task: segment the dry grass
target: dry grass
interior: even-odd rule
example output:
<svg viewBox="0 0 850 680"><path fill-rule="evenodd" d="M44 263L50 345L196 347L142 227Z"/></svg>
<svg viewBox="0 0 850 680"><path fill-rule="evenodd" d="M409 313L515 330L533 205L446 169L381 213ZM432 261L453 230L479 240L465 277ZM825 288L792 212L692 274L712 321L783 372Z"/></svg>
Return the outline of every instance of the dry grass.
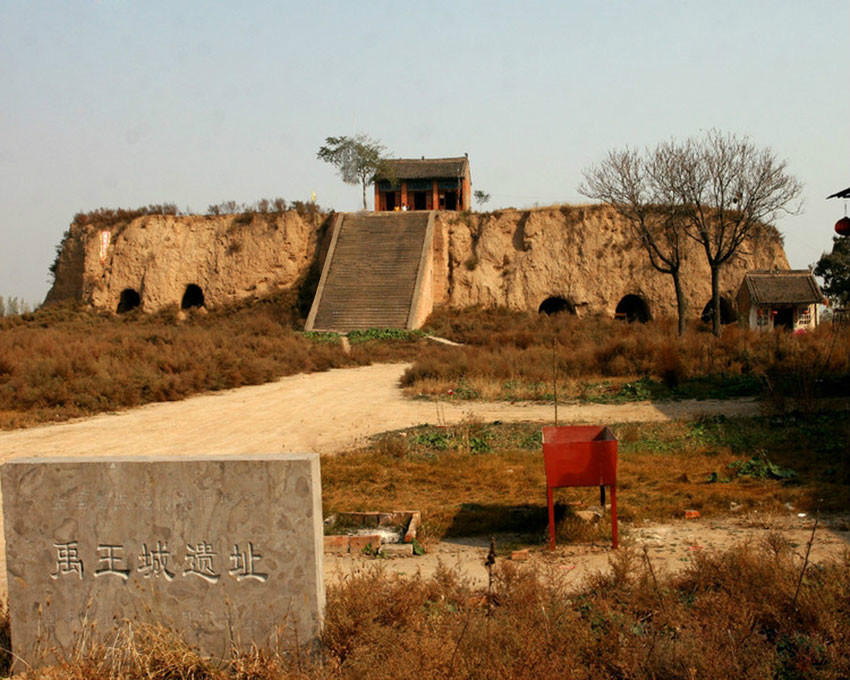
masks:
<svg viewBox="0 0 850 680"><path fill-rule="evenodd" d="M232 306L207 313L193 312L186 321L178 322L176 308L152 315L135 312L120 316L64 305L45 308L29 315L0 319L0 428L7 429L131 407L150 402L178 400L195 393L262 383L295 373L366 364L378 358L382 360L410 356L421 339L369 340L357 344L350 355L343 354L338 337L315 338L296 331L296 294L284 293L259 303Z"/></svg>
<svg viewBox="0 0 850 680"><path fill-rule="evenodd" d="M288 374L383 361L416 361L403 380L409 393L456 399L552 399L552 343L558 343L559 396L596 401L612 401L689 396L726 397L765 391L779 408L810 408L817 395L845 391L850 383L850 333L837 339L828 327L804 336L746 333L730 326L720 340L696 327L681 341L669 322L629 326L600 319L576 319L497 310L438 313L429 322L433 332L466 343L462 348L426 342L419 333L371 330L352 339L350 355L342 354L338 336L297 333L304 300L294 290L263 300L190 315L189 320L178 322L176 308L151 315L135 312L121 316L68 305L53 306L34 313L0 319L0 428L7 429L130 407L150 402L180 399L199 392L267 382Z"/></svg>
<svg viewBox="0 0 850 680"><path fill-rule="evenodd" d="M602 401L689 397L729 397L768 392L773 395L792 394L806 398L845 392L850 381L850 327L840 331L829 325L805 334L751 332L736 326L725 326L722 338L715 338L706 325L693 324L682 339L677 336L673 319L632 325L601 318L578 318L563 313L549 317L528 312L476 309L461 311L437 311L425 326L432 333L462 343L464 347L428 346L402 380L409 393L459 399L552 400L554 363L557 367L560 398Z"/></svg>
<svg viewBox="0 0 850 680"><path fill-rule="evenodd" d="M31 680L135 680L139 678L213 680L354 679L491 678L506 679L575 678L832 679L850 676L850 554L839 561L807 567L799 597L794 598L802 562L776 537L760 545L743 545L722 553L698 553L680 575L655 574L646 558L625 550L612 559L610 573L591 576L578 591L555 571L543 574L497 559L490 594L472 588L457 572L441 568L432 579L390 577L378 569L363 571L328 589L327 619L319 653L311 657L294 650L238 653L231 663L216 667L165 630L153 628L131 638L125 636L115 649L97 648L71 662L26 674Z"/></svg>
<svg viewBox="0 0 850 680"><path fill-rule="evenodd" d="M699 509L704 516L727 514L734 503L744 512L749 510L774 511L789 503L802 510L813 510L822 498L824 511L842 511L850 505L850 425L844 412L808 416L741 419L712 418L688 423L630 424L612 426L620 442L618 478L618 510L622 520L668 520L681 517L684 509ZM384 509L416 509L422 512L425 537L485 535L498 532L513 532L530 544L543 543L546 527L545 480L540 443L540 425L468 423L444 428L425 426L380 437L368 448L322 460L324 512L375 510L376 497ZM571 521L572 509L566 504L560 509L565 538L610 540L610 526L601 522L590 535L584 523ZM591 489L557 490L560 501L598 504L598 493ZM773 479L762 461L795 471L794 479ZM757 457L749 476L739 465Z"/></svg>

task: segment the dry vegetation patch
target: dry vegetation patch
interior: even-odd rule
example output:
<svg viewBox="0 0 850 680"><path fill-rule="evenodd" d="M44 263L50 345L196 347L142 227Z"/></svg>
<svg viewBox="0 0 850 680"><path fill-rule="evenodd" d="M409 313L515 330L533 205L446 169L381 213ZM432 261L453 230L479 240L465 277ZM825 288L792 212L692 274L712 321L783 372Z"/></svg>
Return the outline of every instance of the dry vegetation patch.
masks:
<svg viewBox="0 0 850 680"><path fill-rule="evenodd" d="M332 346L319 344L298 336L277 318L277 309L271 305L232 313L196 314L184 323L177 323L175 310L153 315L134 313L118 317L90 310L53 307L3 323L0 339L0 426L12 427L130 407L149 402L180 399L197 392L262 383L284 374L355 364Z"/></svg>
<svg viewBox="0 0 850 680"><path fill-rule="evenodd" d="M296 331L295 293L284 293L257 303L237 305L212 311L196 311L181 321L175 308L151 315L135 312L118 316L65 304L47 307L30 314L0 319L0 428L8 429L141 405L149 402L178 400L196 393L262 383L290 374L367 364L376 359L407 359L422 340L417 335L389 339L366 337L347 355L342 350L339 336L307 334Z"/></svg>
<svg viewBox="0 0 850 680"><path fill-rule="evenodd" d="M460 343L463 347L428 346L402 379L409 394L458 399L552 400L554 396L553 376L557 370L559 398L603 402L680 398L720 398L764 394L799 407L820 396L847 394L850 377L850 329L825 325L810 333L762 333L726 325L720 338L713 337L707 324L691 324L684 337L678 337L674 321L669 319L634 325L602 318L578 318L565 313L550 316L504 309L488 310L438 310L426 323L426 330Z"/></svg>
<svg viewBox="0 0 850 680"><path fill-rule="evenodd" d="M442 568L431 579L390 577L378 569L363 570L329 589L325 632L319 649L313 656L284 643L278 650L240 652L228 663L201 659L182 641L160 628L136 630L136 636L123 635L116 645L86 649L69 662L27 674L27 678L49 680L127 680L139 678L214 680L270 680L302 678L352 679L369 678L605 678L830 679L850 676L850 557L802 570L801 560L776 537L759 546L743 545L722 553L698 553L684 571L674 576L658 573L646 556L623 550L612 559L610 572L589 577L577 592L558 573L540 573L497 560L488 592L473 588L455 571ZM796 586L802 573L804 577L798 595Z"/></svg>
<svg viewBox="0 0 850 680"><path fill-rule="evenodd" d="M776 511L788 504L802 511L841 511L850 505L850 423L842 412L743 419L711 418L688 422L613 425L620 444L618 479L618 503L620 519L665 521L682 516L685 509L698 509L705 517L737 511ZM379 437L369 447L323 460L323 502L325 513L374 510L379 501L381 509L412 508L422 511L424 536L431 539L509 532L530 544L543 543L547 524L546 498L539 425L468 422L448 427L423 426ZM576 520L570 503L598 504L598 493L591 489L557 490L561 536L573 540L610 540L610 526L606 521L591 526Z"/></svg>
<svg viewBox="0 0 850 680"><path fill-rule="evenodd" d="M352 334L350 352L344 353L338 333L302 333L300 290L288 290L257 301L240 302L210 310L192 310L187 314L172 307L150 315L137 311L119 315L69 303L54 304L23 315L0 318L0 429L9 429L137 406L145 403L178 400L197 393L265 383L287 375L363 365L378 361L411 361L426 343L423 332L385 329L372 329Z"/></svg>

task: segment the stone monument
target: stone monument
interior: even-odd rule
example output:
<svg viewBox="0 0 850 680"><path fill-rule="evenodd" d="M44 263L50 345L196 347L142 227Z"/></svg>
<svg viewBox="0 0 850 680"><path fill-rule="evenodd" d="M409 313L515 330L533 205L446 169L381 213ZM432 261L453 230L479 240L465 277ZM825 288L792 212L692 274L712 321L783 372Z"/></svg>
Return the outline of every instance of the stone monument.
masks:
<svg viewBox="0 0 850 680"><path fill-rule="evenodd" d="M1 469L12 643L18 669L68 658L77 647L84 629L94 633L93 639L108 642L121 626L158 622L174 629L203 654L222 659L239 647L285 648L314 641L320 632L324 612L323 553L320 468L317 454L238 457L29 459L9 461Z"/></svg>

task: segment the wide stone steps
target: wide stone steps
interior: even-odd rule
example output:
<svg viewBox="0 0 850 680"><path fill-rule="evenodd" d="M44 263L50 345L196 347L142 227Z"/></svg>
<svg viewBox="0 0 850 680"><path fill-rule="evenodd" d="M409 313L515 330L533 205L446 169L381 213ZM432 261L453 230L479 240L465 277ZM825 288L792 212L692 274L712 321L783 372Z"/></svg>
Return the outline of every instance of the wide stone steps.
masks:
<svg viewBox="0 0 850 680"><path fill-rule="evenodd" d="M334 248L324 274L324 284L317 293L318 305L311 328L319 330L333 330L341 332L375 327L403 328L407 326L430 214L426 212L361 214L345 215L341 224Z"/></svg>

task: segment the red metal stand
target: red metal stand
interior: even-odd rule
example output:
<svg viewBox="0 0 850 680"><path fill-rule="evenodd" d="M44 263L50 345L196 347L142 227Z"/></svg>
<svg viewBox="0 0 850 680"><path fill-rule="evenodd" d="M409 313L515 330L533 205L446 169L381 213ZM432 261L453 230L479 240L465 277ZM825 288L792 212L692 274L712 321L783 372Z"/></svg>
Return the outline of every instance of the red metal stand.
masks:
<svg viewBox="0 0 850 680"><path fill-rule="evenodd" d="M618 532L616 502L616 476L618 443L610 429L604 426L543 427L543 446L544 462L547 480L547 498L549 518L550 550L555 548L555 526L553 496L553 489L564 487L599 486L603 510L605 506L605 486L610 486L613 548L618 548Z"/></svg>

